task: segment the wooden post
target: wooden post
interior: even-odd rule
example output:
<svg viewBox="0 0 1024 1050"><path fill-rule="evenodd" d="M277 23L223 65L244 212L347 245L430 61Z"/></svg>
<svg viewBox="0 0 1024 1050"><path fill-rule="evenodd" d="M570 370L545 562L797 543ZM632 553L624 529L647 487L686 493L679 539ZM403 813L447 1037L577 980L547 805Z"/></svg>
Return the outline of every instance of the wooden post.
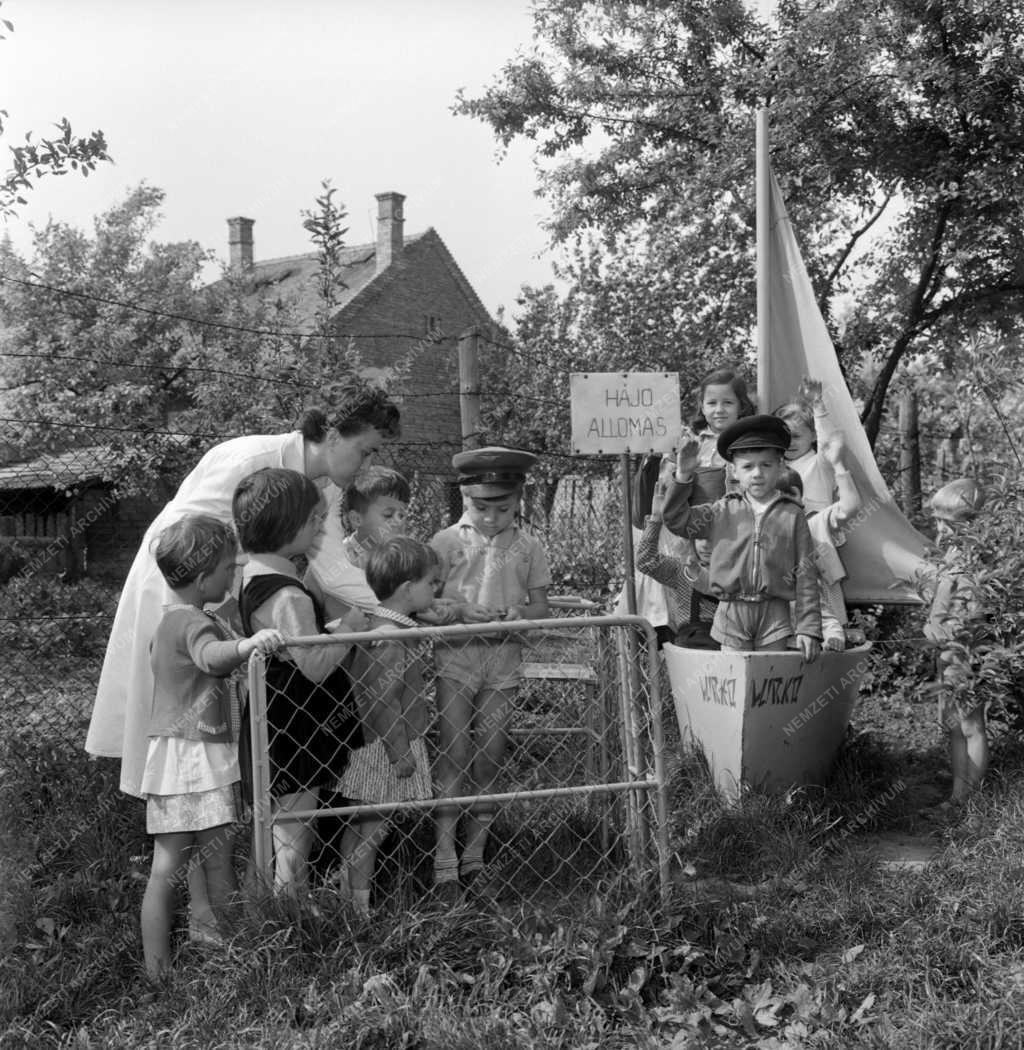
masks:
<svg viewBox="0 0 1024 1050"><path fill-rule="evenodd" d="M479 448L481 431L480 406L479 327L473 326L465 331L459 338L458 351L461 428L463 449Z"/></svg>
<svg viewBox="0 0 1024 1050"><path fill-rule="evenodd" d="M623 452L620 456L620 476L622 507L623 545L625 569L625 592L627 604L627 612L631 615L635 615L637 611L636 600L635 571L631 516L631 491L629 453Z"/></svg>
<svg viewBox="0 0 1024 1050"><path fill-rule="evenodd" d="M918 409L916 393L912 390L906 390L901 397L899 411L900 454L900 485L902 509L908 517L919 511L921 506L921 470L920 437L918 425Z"/></svg>

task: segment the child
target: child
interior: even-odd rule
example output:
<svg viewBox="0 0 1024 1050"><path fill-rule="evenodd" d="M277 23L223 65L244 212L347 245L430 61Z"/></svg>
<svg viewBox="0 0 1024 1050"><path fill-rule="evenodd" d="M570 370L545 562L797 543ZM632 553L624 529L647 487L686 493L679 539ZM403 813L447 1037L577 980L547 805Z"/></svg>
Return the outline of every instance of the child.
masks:
<svg viewBox="0 0 1024 1050"><path fill-rule="evenodd" d="M142 788L147 796L147 831L155 836L153 862L141 909L141 928L146 968L151 978L159 978L170 966L170 934L176 888L184 882L191 851L198 849L211 905L219 918L237 887L232 863L229 827L236 819L233 786L239 779L237 748L231 739L230 715L225 677L257 649L269 654L283 643L277 630L264 630L250 638L235 640L202 606L223 600L233 579L236 542L230 527L207 515L186 515L159 533L154 548L155 562L176 600L165 608L151 643L150 660L154 678ZM217 940L217 930L209 930L206 939Z"/></svg>
<svg viewBox="0 0 1024 1050"><path fill-rule="evenodd" d="M759 415L738 421L718 436L717 452L730 462L739 491L696 509L686 505L698 460L699 440L691 435L680 443L674 477L669 463L662 474L667 504L674 486L685 511L672 530L691 539L709 539L711 546L708 576L710 590L719 601L711 633L724 650L748 651L786 648L795 633L796 645L809 663L820 653L821 624L817 578L810 535L800 503L776 491L790 437L785 424L774 416ZM791 622L789 602L795 602L795 618Z"/></svg>
<svg viewBox="0 0 1024 1050"><path fill-rule="evenodd" d="M354 752L337 788L346 798L366 803L396 802L432 796L429 762L423 738L430 720L424 679L429 642L405 642L393 640L360 644L356 649L350 669L362 716L366 744ZM369 630L418 626L411 617L430 608L440 580L439 561L433 548L411 538L395 537L376 545L366 565L367 581L381 603L370 615ZM370 886L378 850L388 830L388 818L382 814L358 818L346 830L342 839L342 872L339 882L350 890L355 908L364 918L369 915Z"/></svg>
<svg viewBox="0 0 1024 1050"><path fill-rule="evenodd" d="M778 408L774 414L785 422L791 436L790 446L786 453L786 462L799 473L802 482L804 507L809 514L824 509L832 504L836 480L830 461L824 453L825 440L835 433L831 426L828 411L823 398L821 381L804 377L797 399Z"/></svg>
<svg viewBox="0 0 1024 1050"><path fill-rule="evenodd" d="M458 523L437 533L430 543L439 555L444 598L454 598L456 618L466 623L541 618L548 616L547 589L552 581L543 547L515 523L526 472L537 459L531 452L490 446L453 456L464 501L464 514ZM437 791L441 798L489 792L507 748L506 725L520 676L521 648L518 635L490 636L439 645L436 650L439 753L436 764ZM441 899L453 900L458 896L459 877L466 886L480 873L493 809L484 803L467 816L461 872L456 850L457 809L437 808L434 888Z"/></svg>
<svg viewBox="0 0 1024 1050"><path fill-rule="evenodd" d="M848 618L841 583L847 574L837 549L845 544L844 526L858 514L862 506L861 496L847 462L845 442L838 432L826 438L818 454L827 465L835 482L838 499L819 511L812 511L806 518L813 543L814 557L819 576L824 644L823 648L829 651L842 651L848 643L855 644L864 641L862 633L847 627ZM797 499L802 499L803 479L790 463L785 466L778 486L780 491Z"/></svg>
<svg viewBox="0 0 1024 1050"><path fill-rule="evenodd" d="M693 424L701 441L695 489L688 504L710 502L725 493L727 462L719 456L714 445L718 435L729 425L755 412L743 378L730 369L718 369L703 377L697 392L700 408ZM660 578L648 570L641 570L638 559L636 586L638 613L646 616L659 633L659 641L674 638L681 628L694 622L691 599L672 584L665 584L654 591L647 577ZM649 455L644 460L634 480L632 499L633 544L639 548L660 472L661 456ZM662 526L658 531L656 551L665 559L665 564L687 560L687 552L668 527ZM681 510L673 504L668 507L664 517L676 521ZM624 598L620 597L618 611L625 612Z"/></svg>
<svg viewBox="0 0 1024 1050"><path fill-rule="evenodd" d="M958 633L969 620L978 618L982 613L975 584L960 566L961 554L955 543L982 507L985 497L982 488L972 479L957 479L940 488L931 498L930 507L937 524L937 541L950 544L944 558L946 569L938 579L925 630L926 638L939 645L955 641ZM941 669L940 719L949 736L949 751L953 780L951 796L945 807L958 806L980 786L988 766L988 751L984 704L963 703L953 692L959 677L956 666L958 658L951 648L944 648L938 655L938 664Z"/></svg>
<svg viewBox="0 0 1024 1050"><path fill-rule="evenodd" d="M365 570L369 556L376 545L391 536L402 535L411 495L409 483L400 473L387 467L375 466L362 471L346 491L344 518L352 533L343 541L343 550L353 565Z"/></svg>
<svg viewBox="0 0 1024 1050"><path fill-rule="evenodd" d="M271 790L277 814L317 808L320 788L333 784L343 772L351 749L363 743L349 679L342 667L350 647L339 645L291 648L267 662L266 675ZM273 627L288 637L324 634L323 611L315 595L300 582L292 559L308 551L323 522L325 511L319 489L306 475L282 468L264 468L244 478L234 492L233 513L241 547L248 553L239 605L243 626L247 633ZM275 887L295 896L308 884L308 860L315 834L312 818L275 821L273 828L275 852ZM338 625L341 630L359 630L366 623L364 614L353 609Z"/></svg>

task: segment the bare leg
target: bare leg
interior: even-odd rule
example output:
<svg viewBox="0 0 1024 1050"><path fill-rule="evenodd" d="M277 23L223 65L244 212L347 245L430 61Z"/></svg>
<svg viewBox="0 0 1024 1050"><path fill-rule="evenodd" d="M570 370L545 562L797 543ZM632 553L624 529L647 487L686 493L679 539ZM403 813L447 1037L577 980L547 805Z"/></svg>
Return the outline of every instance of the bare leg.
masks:
<svg viewBox="0 0 1024 1050"><path fill-rule="evenodd" d="M308 890L308 862L315 834L313 818L274 821L273 834L275 853L275 889L296 897ZM280 814L316 808L318 801L318 789L281 795L276 801L276 814Z"/></svg>
<svg viewBox="0 0 1024 1050"><path fill-rule="evenodd" d="M187 871L190 917L190 935L200 939L216 932L217 918L211 905L208 893L207 884L202 862L197 852L190 857Z"/></svg>
<svg viewBox="0 0 1024 1050"><path fill-rule="evenodd" d="M201 859L211 908L216 918L216 922L222 931L231 926L229 908L236 898L238 887L233 864L233 830L231 825L225 824L196 833L196 855Z"/></svg>
<svg viewBox="0 0 1024 1050"><path fill-rule="evenodd" d="M369 917L369 896L378 851L386 836L389 822L383 818L368 817L357 820L346 829L342 841L343 862L347 864L348 879L355 908L363 917Z"/></svg>
<svg viewBox="0 0 1024 1050"><path fill-rule="evenodd" d="M435 765L435 781L438 797L456 797L463 794L473 754L472 735L473 701L474 697L472 688L450 679L438 678L436 691L439 719L439 750ZM439 807L435 812L436 841L434 863L434 884L457 881L458 863L456 847L456 835L459 813L457 807Z"/></svg>
<svg viewBox="0 0 1024 1050"><path fill-rule="evenodd" d="M514 690L488 690L480 694L474 720L474 737L475 751L472 762L472 776L474 793L485 794L492 791L508 747L507 725L511 714L515 694ZM482 803L471 810L466 819L466 833L462 869L464 875L478 872L483 866L484 851L494 812L493 805Z"/></svg>
<svg viewBox="0 0 1024 1050"><path fill-rule="evenodd" d="M194 832L178 832L155 835L154 852L151 871L142 903L140 922L146 968L151 978L158 979L170 968L170 937L177 892L188 881L189 859L195 836Z"/></svg>

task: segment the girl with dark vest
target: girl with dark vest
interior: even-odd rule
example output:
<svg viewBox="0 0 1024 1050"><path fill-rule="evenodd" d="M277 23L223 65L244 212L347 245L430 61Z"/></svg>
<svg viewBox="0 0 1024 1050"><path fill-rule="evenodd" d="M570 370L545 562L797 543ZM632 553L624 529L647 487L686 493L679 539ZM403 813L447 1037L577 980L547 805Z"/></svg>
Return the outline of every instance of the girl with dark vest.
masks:
<svg viewBox="0 0 1024 1050"><path fill-rule="evenodd" d="M320 790L334 785L346 768L350 751L364 743L349 678L342 666L350 647L341 644L311 647L288 647L267 662L266 675L271 792L277 815L317 808ZM324 611L316 594L302 584L292 559L308 552L321 528L326 510L318 488L306 475L282 468L264 468L243 479L234 492L233 512L240 545L248 554L239 605L244 631L251 634L267 628L277 629L287 638L325 633ZM304 892L308 885L308 860L316 832L311 817L274 822L275 887L294 896Z"/></svg>

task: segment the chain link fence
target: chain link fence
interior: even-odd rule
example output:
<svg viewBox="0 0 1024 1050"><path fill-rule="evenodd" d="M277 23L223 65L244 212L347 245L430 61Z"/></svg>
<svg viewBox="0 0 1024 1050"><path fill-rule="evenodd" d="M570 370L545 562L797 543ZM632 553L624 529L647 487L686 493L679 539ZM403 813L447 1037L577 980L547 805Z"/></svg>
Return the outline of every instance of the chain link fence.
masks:
<svg viewBox="0 0 1024 1050"><path fill-rule="evenodd" d="M659 672L651 630L636 617L572 616L518 624L409 628L292 641L285 657L251 659L249 678L254 865L264 882L279 889L352 896L355 887L372 882L375 908L408 908L433 891L445 820L455 821L460 881L495 903L553 909L599 886L656 877L663 895L668 889L668 830ZM350 754L344 742L356 708L365 714L365 698L381 693L380 664L359 657L389 643L405 650L408 658L387 666L407 675L410 661L424 660L426 688L415 690L424 716L408 734L409 775L396 778L385 738L376 738ZM472 702L464 710L443 701L444 687L437 679L453 661L485 663L518 683L503 691L500 705ZM346 659L344 641L355 644L350 696L344 678L312 684L295 663L296 651L337 648L339 664ZM486 847L468 872L465 863L482 814L487 827ZM460 738L458 719L467 719L468 739Z"/></svg>

